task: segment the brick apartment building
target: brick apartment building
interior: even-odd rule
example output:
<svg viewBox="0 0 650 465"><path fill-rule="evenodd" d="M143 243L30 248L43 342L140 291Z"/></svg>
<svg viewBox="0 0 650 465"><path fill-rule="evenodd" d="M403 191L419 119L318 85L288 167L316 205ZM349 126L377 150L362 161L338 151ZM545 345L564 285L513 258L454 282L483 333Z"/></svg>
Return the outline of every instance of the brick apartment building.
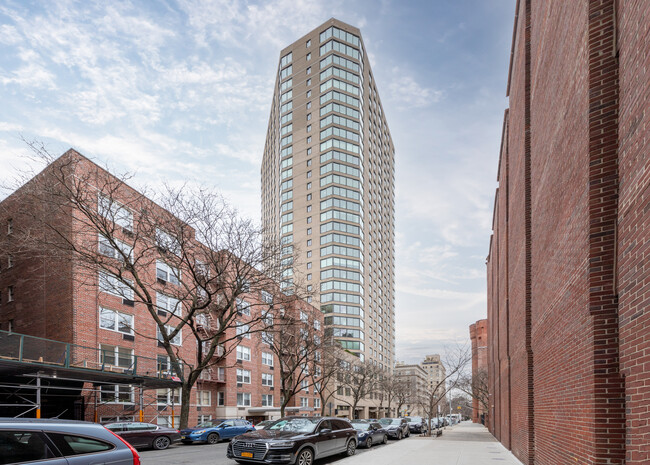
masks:
<svg viewBox="0 0 650 465"><path fill-rule="evenodd" d="M491 241L487 264L488 286L488 352L491 392L489 422L492 433L525 464L650 464L650 372L647 361L650 344L650 259L650 29L650 2L642 0L517 1L508 85L509 107L505 113Z"/></svg>
<svg viewBox="0 0 650 465"><path fill-rule="evenodd" d="M486 376L488 372L488 319L482 319L469 326L472 355L472 387L474 390L474 395L472 399L472 421L475 423L481 423L485 424L485 410L484 405L481 401L485 393L483 383L487 381Z"/></svg>
<svg viewBox="0 0 650 465"><path fill-rule="evenodd" d="M162 320L173 314L181 318L189 300L201 297L198 289L178 300L178 288L185 285L182 278L191 271L169 265L169 251L154 245L146 254L136 249L158 239L140 237L139 221L145 221L142 213L168 215L161 207L75 151L71 149L0 204L0 223L3 229L0 239L0 329L5 339L15 332L74 345L71 364L89 371L91 378L62 379L54 374L46 380L51 389L43 394L43 415L100 421L139 419L141 408L144 420L178 427L181 396L176 388L145 389L129 384L110 384L92 379L92 370L127 374L136 361L153 360L151 377L170 378L178 374L171 365L168 354L160 342L161 334L158 326L141 300L102 269L97 270L79 263L69 251L38 250L25 246L20 237L38 237L46 245L53 231L38 229L43 223L34 220L34 215L47 216L47 221L70 233L73 242L80 250L86 240L103 260L114 260L118 251L105 242L97 231L89 234L81 212L70 204L57 209L50 205L36 204L27 192L49 175L65 166L73 166L70 175L87 183L98 210L107 207L101 203L110 194L101 190L110 186L111 205L105 211L114 214L115 234L119 236L117 248L134 250L142 268L140 278L146 280L146 290L155 297L156 313ZM203 372L192 390L189 425L211 418L247 418L255 421L278 417L281 396L279 360L268 345L269 331L245 331L248 325L273 317L276 324L292 315L298 315L322 336L323 314L302 299L284 294L267 279L266 288L252 287L236 298L236 321L223 335L235 343L218 347L215 352L218 362ZM195 363L198 343L194 332L185 326L170 342L188 366ZM319 413L320 401L317 392L307 386L288 405L290 413ZM219 323L210 313L195 316L197 334L209 334ZM186 228L188 241L198 250L205 246L195 240L193 228ZM27 383L19 371L5 378L4 382Z"/></svg>

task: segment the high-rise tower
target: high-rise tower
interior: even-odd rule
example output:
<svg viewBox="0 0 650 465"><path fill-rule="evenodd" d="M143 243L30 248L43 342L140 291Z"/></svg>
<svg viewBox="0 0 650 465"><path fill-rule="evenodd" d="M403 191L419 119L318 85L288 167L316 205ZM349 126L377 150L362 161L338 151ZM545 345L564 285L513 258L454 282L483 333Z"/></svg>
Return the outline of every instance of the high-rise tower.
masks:
<svg viewBox="0 0 650 465"><path fill-rule="evenodd" d="M291 253L300 254L286 273L285 286L290 287L294 279L304 281L314 293L315 304L324 312L327 328L343 347L382 368L391 368L395 357L394 232L394 147L359 30L335 19L331 19L281 51L261 170L262 186L262 220L269 239L282 240L289 264Z"/></svg>

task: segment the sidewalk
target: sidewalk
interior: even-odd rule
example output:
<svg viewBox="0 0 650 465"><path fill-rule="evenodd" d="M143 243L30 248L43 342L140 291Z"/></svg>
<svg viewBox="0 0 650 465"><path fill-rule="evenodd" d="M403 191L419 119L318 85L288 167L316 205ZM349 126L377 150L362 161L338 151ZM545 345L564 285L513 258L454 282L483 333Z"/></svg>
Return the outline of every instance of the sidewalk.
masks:
<svg viewBox="0 0 650 465"><path fill-rule="evenodd" d="M413 437L407 440L397 441L389 446L373 451L372 449L363 455L350 457L336 462L336 465L380 465L413 464L427 465L441 463L449 465L481 465L485 464L504 465L523 465L515 457L492 436L483 425L464 422L451 428L444 430L443 435L437 438L427 438Z"/></svg>

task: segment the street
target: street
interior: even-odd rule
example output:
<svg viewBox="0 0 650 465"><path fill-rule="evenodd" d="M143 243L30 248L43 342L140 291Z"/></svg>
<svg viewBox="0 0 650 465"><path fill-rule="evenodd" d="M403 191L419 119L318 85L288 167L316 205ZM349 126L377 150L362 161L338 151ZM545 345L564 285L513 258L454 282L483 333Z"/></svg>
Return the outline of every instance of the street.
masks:
<svg viewBox="0 0 650 465"><path fill-rule="evenodd" d="M139 451L141 459L142 465L167 465L182 464L205 465L236 465L236 461L226 458L227 442L222 442L215 445L202 444L200 443L190 445L178 444L171 446L169 449L161 451L149 450L143 450ZM391 440L387 445L379 444L373 445L371 449L357 449L355 456L360 456L368 452L390 447L398 441ZM315 465L326 465L331 463L335 463L343 459L343 456L331 456L315 462ZM410 438L399 441L402 442L413 440Z"/></svg>

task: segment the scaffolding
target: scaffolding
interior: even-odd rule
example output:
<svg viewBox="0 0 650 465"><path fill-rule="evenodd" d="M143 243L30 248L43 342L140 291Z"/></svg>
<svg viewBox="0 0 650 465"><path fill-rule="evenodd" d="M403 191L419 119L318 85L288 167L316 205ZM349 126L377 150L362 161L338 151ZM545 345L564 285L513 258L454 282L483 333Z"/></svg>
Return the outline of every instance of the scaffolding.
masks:
<svg viewBox="0 0 650 465"><path fill-rule="evenodd" d="M166 362L162 363L157 359L135 355L131 356L130 363L108 363L111 359L100 349L0 330L0 385L0 394L13 402L1 402L0 407L4 410L12 409L20 412L13 416L19 417L34 413L35 418L41 418L43 395L44 390L52 398L61 397L76 398L82 400L92 396L94 405L94 420L98 421L97 414L101 396L101 385L108 385L137 387L139 394L138 409L141 422L147 405L144 400L146 390L179 388L185 372L173 372ZM172 423L174 409L172 395ZM93 387L84 387L88 383Z"/></svg>

